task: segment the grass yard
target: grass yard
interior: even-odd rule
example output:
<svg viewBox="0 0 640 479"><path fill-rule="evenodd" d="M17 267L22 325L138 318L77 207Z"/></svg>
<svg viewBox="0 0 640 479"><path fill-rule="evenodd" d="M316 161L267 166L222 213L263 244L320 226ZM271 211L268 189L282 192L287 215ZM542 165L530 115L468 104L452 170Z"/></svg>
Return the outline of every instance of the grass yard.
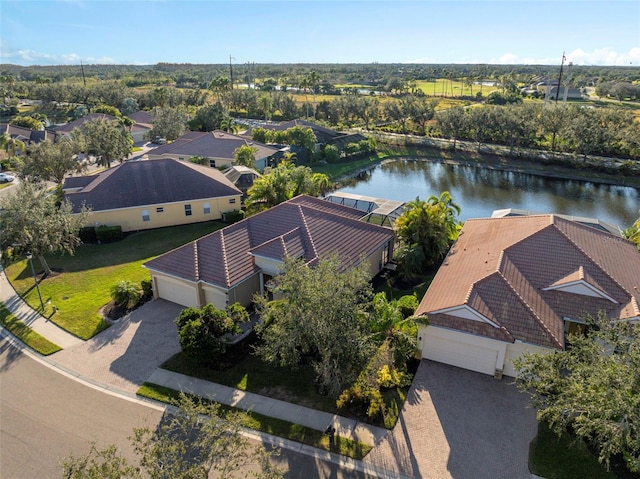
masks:
<svg viewBox="0 0 640 479"><path fill-rule="evenodd" d="M559 437L544 424L540 423L538 427L538 436L531 442L529 454L529 467L531 472L546 479L615 479L616 475L606 469L588 449L582 440L572 437L567 434Z"/></svg>
<svg viewBox="0 0 640 479"><path fill-rule="evenodd" d="M242 425L248 428L284 438L321 449L333 452L356 459L361 459L371 450L371 446L336 436L333 444L331 444L328 436L319 431L285 421L269 417L253 412L247 412L225 405L219 405L221 414L229 412L236 413L240 415ZM175 390L150 383L146 383L137 391L138 395L166 403L173 403L179 398L179 392Z"/></svg>
<svg viewBox="0 0 640 479"><path fill-rule="evenodd" d="M99 313L100 309L110 301L110 288L121 280L129 280L137 283L150 277L148 271L142 267L143 263L156 256L223 227L224 223L216 222L203 223L166 228L135 233L118 242L99 245L80 245L73 256L61 255L47 257L50 266L55 273L41 281L40 286L43 300L46 304L44 314L62 328L83 339L88 339L104 329L108 326ZM38 295L34 287L34 280L27 260L20 260L4 268L8 278L18 293L36 310L40 310ZM34 257L34 263L37 271L40 265Z"/></svg>
<svg viewBox="0 0 640 479"><path fill-rule="evenodd" d="M22 342L37 352L44 356L49 355L61 350L59 346L53 343L34 331L19 320L12 314L9 311L4 305L0 303L0 324L4 327Z"/></svg>
<svg viewBox="0 0 640 479"><path fill-rule="evenodd" d="M302 366L295 369L272 366L253 355L251 345L245 345L236 350L230 349L221 361L228 363L225 367L209 368L181 353L175 355L164 363L161 367L168 370L250 392L334 414L349 415L337 409L335 400L325 395L319 394L315 389L313 380L315 375L311 366ZM399 388L384 391L383 396L388 409L381 426L391 429L396 423L406 396L407 391Z"/></svg>

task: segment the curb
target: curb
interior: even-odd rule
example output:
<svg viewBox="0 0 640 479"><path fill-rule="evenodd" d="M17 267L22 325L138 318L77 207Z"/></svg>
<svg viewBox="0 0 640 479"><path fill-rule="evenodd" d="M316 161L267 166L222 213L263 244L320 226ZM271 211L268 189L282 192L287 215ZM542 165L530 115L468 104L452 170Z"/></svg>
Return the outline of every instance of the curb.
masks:
<svg viewBox="0 0 640 479"><path fill-rule="evenodd" d="M289 450L331 463L343 468L377 477L381 479L412 479L411 477L367 464L361 461L342 456L332 452L326 451L283 438L247 428L242 428L242 434L246 437L263 442L271 446ZM76 372L50 359L40 355L16 338L8 331L0 325L0 338L32 359L66 377L81 383L88 387L119 398L125 400L160 411L164 411L173 407L162 402L140 397L134 394L112 387Z"/></svg>

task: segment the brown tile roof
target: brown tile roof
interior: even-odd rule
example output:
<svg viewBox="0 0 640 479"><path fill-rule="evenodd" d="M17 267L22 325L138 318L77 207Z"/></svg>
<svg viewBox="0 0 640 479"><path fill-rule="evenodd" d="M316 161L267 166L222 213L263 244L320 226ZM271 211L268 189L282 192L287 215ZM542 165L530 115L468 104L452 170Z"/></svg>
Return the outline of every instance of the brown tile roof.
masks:
<svg viewBox="0 0 640 479"><path fill-rule="evenodd" d="M256 155L256 159L268 157L278 152L278 150L258 142L253 141L225 132L216 130L212 132L189 132L177 139L172 143L163 145L149 152L150 156L167 155L186 156L190 157L195 156L201 156L211 158L223 158L234 159L233 153L239 147L245 145L252 146L258 149Z"/></svg>
<svg viewBox="0 0 640 479"><path fill-rule="evenodd" d="M65 192L65 196L77 212L83 203L97 211L167 203L217 197L236 196L242 193L218 170L184 161L169 159L159 160L129 161L92 176L66 178L62 189L82 187L78 192Z"/></svg>
<svg viewBox="0 0 640 479"><path fill-rule="evenodd" d="M363 213L352 208L330 203L320 199L302 195L248 218L149 261L144 265L150 269L193 281L201 281L225 288L229 288L257 272L253 255L271 258L280 261L286 256L301 257L312 265L321 258L337 253L346 268L359 264L362 255L369 255L395 236L391 229L360 221Z"/></svg>
<svg viewBox="0 0 640 479"><path fill-rule="evenodd" d="M432 324L495 338L502 336L548 347L562 348L564 344L563 318L581 319L587 314L595 315L601 309L613 318L640 318L640 255L634 245L620 237L553 215L535 216L473 219L466 222L459 238L450 251L421 302L416 314L427 314ZM483 317L506 331L507 337L491 325L478 327ZM470 312L479 313L478 321L460 318Z"/></svg>

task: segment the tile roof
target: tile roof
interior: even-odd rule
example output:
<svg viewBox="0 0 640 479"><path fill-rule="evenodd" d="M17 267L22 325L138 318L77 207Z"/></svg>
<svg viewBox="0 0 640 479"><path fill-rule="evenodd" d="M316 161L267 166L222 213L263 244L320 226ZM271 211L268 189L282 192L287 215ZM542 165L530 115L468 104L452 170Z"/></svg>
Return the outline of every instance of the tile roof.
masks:
<svg viewBox="0 0 640 479"><path fill-rule="evenodd" d="M74 211L78 211L84 203L95 211L99 211L147 205L152 205L207 198L236 196L242 193L218 170L188 162L171 159L160 160L129 161L95 175L83 177L73 177L65 179L63 189L83 187L78 191L65 192L65 197L73 204Z"/></svg>
<svg viewBox="0 0 640 479"><path fill-rule="evenodd" d="M112 121L116 119L114 116L108 114L100 113L91 113L66 124L55 127L55 131L59 133L70 133L73 129L81 127L85 123L99 118L108 120Z"/></svg>
<svg viewBox="0 0 640 479"><path fill-rule="evenodd" d="M431 324L473 333L497 339L501 336L548 347L562 348L564 344L563 318L581 319L587 314L595 315L601 309L612 318L640 318L640 255L634 245L621 237L554 215L536 215L468 220L456 242L451 249L422 300L416 314L429 316ZM479 321L463 318L462 311L472 310L507 332L498 333L492 325L479 327Z"/></svg>
<svg viewBox="0 0 640 479"><path fill-rule="evenodd" d="M129 118L137 123L135 124L140 124L146 126L151 126L153 122L150 114L146 111L138 111L128 115L128 119Z"/></svg>
<svg viewBox="0 0 640 479"><path fill-rule="evenodd" d="M254 261L254 255L281 261L286 256L301 257L312 266L321 258L336 254L340 257L346 269L359 263L363 255L369 255L395 237L392 229L360 221L363 213L352 208L330 203L317 198L302 195L290 200L160 256L146 263L147 268L196 282L201 281L228 289L259 271Z"/></svg>
<svg viewBox="0 0 640 479"><path fill-rule="evenodd" d="M277 149L271 147L258 142L253 141L222 131L217 130L212 132L189 132L171 143L160 146L149 153L152 156L166 155L195 156L201 156L211 158L225 158L234 159L233 153L239 147L245 145L252 146L258 149L256 155L256 159L265 158L277 153Z"/></svg>

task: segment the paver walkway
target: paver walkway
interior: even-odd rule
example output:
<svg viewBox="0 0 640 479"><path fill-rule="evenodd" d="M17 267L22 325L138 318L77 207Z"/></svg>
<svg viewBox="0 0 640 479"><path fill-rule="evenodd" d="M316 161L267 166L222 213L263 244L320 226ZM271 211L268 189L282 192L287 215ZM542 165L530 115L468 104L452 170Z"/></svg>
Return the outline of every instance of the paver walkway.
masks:
<svg viewBox="0 0 640 479"><path fill-rule="evenodd" d="M388 434L390 430L362 423L358 421L329 413L290 403L206 381L169 371L157 369L147 381L177 390L187 392L241 409L255 412L270 417L280 419L321 431L325 430L329 424L335 426L337 435L371 445L377 444Z"/></svg>

